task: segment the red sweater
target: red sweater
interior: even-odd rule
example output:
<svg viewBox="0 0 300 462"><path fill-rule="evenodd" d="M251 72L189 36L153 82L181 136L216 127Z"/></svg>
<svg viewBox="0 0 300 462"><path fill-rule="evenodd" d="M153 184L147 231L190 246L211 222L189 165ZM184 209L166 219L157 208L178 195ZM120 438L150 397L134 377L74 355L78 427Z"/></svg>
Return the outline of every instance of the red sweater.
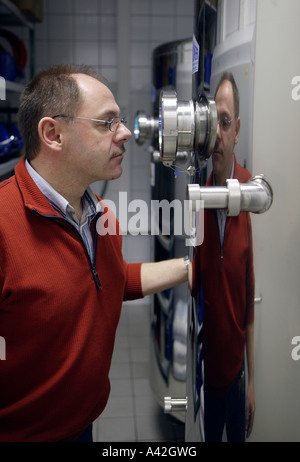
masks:
<svg viewBox="0 0 300 462"><path fill-rule="evenodd" d="M227 217L223 247L223 258L220 257L222 253L216 211L207 209L204 212L204 242L196 248L193 263L193 274L192 295L196 296L202 284L203 298L203 339L204 373L206 382L219 394L224 394L230 389L243 363L245 348L245 331L246 325L252 323L254 319L254 281L252 235L250 216L248 212L242 212L237 217ZM241 183L246 183L251 176L248 171L235 162L234 178L238 179ZM212 174L207 182L207 186L212 186Z"/></svg>
<svg viewBox="0 0 300 462"><path fill-rule="evenodd" d="M98 236L95 230L96 219L91 225L97 243L95 268L93 270L79 233L56 212L28 174L23 159L16 167L15 176L0 184L0 208L1 212L0 229L0 335L6 340L6 360L0 361L0 441L58 441L75 439L104 409L110 392L109 373L116 330L123 300L142 297L140 273L140 264L128 264L122 259L122 240L117 222L117 235ZM102 288L97 285L96 272L100 280Z"/></svg>

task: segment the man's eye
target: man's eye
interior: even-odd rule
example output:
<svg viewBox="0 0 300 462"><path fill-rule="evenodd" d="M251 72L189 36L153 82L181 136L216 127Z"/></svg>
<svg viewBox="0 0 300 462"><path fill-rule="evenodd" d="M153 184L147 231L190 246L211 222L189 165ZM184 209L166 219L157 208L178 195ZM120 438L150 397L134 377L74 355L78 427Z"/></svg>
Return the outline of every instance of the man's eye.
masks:
<svg viewBox="0 0 300 462"><path fill-rule="evenodd" d="M103 122L96 122L96 128L102 130L107 130L109 127L108 123L107 122L107 121Z"/></svg>
<svg viewBox="0 0 300 462"><path fill-rule="evenodd" d="M230 126L232 121L233 121L233 119L223 118L222 120L221 118L220 124L223 130L225 130L229 129Z"/></svg>

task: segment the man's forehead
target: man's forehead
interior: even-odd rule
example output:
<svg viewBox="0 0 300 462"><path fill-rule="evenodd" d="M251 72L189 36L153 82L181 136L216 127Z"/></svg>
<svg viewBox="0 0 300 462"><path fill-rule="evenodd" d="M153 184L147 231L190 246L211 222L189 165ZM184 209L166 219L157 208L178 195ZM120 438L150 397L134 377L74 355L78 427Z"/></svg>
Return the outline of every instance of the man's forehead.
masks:
<svg viewBox="0 0 300 462"><path fill-rule="evenodd" d="M79 74L73 74L72 76L77 82L77 83L81 90L87 92L87 93L95 91L107 94L113 98L114 98L111 92L107 86L103 83L91 76L86 74L82 74L78 73Z"/></svg>
<svg viewBox="0 0 300 462"><path fill-rule="evenodd" d="M231 83L228 81L224 81L219 88L215 98L215 101L216 105L223 109L233 109L234 105L233 92Z"/></svg>
<svg viewBox="0 0 300 462"><path fill-rule="evenodd" d="M103 112L112 113L118 113L119 109L114 97L114 96L110 90L105 84L90 76L85 74L74 74L74 78L75 78L77 82L83 97L83 104L95 105L99 105L103 108Z"/></svg>

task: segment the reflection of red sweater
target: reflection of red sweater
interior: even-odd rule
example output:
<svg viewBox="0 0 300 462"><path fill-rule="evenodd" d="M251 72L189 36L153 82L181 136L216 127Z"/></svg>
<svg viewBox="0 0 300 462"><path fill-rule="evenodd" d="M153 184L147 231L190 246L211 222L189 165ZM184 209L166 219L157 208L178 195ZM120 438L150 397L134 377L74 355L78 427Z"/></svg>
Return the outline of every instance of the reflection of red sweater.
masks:
<svg viewBox="0 0 300 462"><path fill-rule="evenodd" d="M28 174L23 159L17 164L15 176L0 185L0 334L6 340L6 361L0 361L0 441L50 441L71 440L79 434L103 411L109 395L110 387L108 376L114 344L115 333L123 299L142 298L140 274L140 264L127 264L123 259L121 248L122 237L118 234L113 236L98 236L95 265L102 287L98 288L92 273L92 267L80 236L52 207Z"/></svg>
<svg viewBox="0 0 300 462"><path fill-rule="evenodd" d="M193 280L192 293L195 297L202 283L204 309L203 316L203 346L205 378L208 384L221 394L226 393L234 381L241 367L244 358L245 342L245 326L253 322L254 318L254 281L252 236L250 216L248 212L242 212L236 217L227 217L223 249L223 262L221 262L221 248L216 211L205 209L204 214L204 242L196 248L193 263ZM250 173L235 162L234 178L245 184L250 178ZM212 187L212 174L206 184Z"/></svg>

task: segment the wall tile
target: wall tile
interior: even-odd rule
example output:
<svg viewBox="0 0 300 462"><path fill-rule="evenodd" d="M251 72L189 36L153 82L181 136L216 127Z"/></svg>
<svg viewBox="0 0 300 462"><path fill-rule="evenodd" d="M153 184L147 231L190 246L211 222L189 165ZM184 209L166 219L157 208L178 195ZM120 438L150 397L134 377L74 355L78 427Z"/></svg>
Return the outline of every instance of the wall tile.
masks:
<svg viewBox="0 0 300 462"><path fill-rule="evenodd" d="M133 15L146 14L150 14L151 3L150 1L132 0L131 1L131 14Z"/></svg>
<svg viewBox="0 0 300 462"><path fill-rule="evenodd" d="M131 42L130 53L130 65L133 66L148 66L150 69L151 61L151 56L148 42Z"/></svg>
<svg viewBox="0 0 300 462"><path fill-rule="evenodd" d="M154 15L168 15L166 16L174 15L176 12L176 2L173 0L152 0L151 7L151 14Z"/></svg>
<svg viewBox="0 0 300 462"><path fill-rule="evenodd" d="M176 0L176 13L178 17L181 17L185 15L188 15L192 17L194 16L194 1L178 0Z"/></svg>
<svg viewBox="0 0 300 462"><path fill-rule="evenodd" d="M75 42L74 49L74 55L75 63L78 64L82 64L94 66L99 66L99 48L97 43L92 41L89 42L87 41L82 42L78 41L79 42Z"/></svg>
<svg viewBox="0 0 300 462"><path fill-rule="evenodd" d="M116 42L112 41L99 41L99 48L101 56L101 65L106 66L116 66L117 64L117 53Z"/></svg>
<svg viewBox="0 0 300 462"><path fill-rule="evenodd" d="M50 45L49 46L49 58L50 60L49 65L54 65L62 63L72 63L74 58L73 53L73 43L70 41L51 41Z"/></svg>
<svg viewBox="0 0 300 462"><path fill-rule="evenodd" d="M41 68L47 67L49 64L50 57L49 56L49 50L48 43L45 41L40 41L36 43L35 48L35 65Z"/></svg>
<svg viewBox="0 0 300 462"><path fill-rule="evenodd" d="M97 0L83 0L85 1L79 0L73 0L74 6L74 13L77 14L98 14L99 5L99 1Z"/></svg>
<svg viewBox="0 0 300 462"><path fill-rule="evenodd" d="M176 39L179 39L192 38L193 34L193 17L191 16L185 16L181 17L177 17L175 21L175 33Z"/></svg>
<svg viewBox="0 0 300 462"><path fill-rule="evenodd" d="M116 21L116 17L111 15L110 16L106 15L107 16L101 15L99 18L99 38L102 40L116 40L117 38Z"/></svg>
<svg viewBox="0 0 300 462"><path fill-rule="evenodd" d="M150 30L151 18L147 16L131 16L130 20L131 40L148 41L149 41L150 37Z"/></svg>
<svg viewBox="0 0 300 462"><path fill-rule="evenodd" d="M69 15L60 15L57 14L49 16L49 30L48 35L50 42L53 40L72 40L73 24L73 19L72 15L68 16Z"/></svg>
<svg viewBox="0 0 300 462"><path fill-rule="evenodd" d="M73 0L63 0L65 1L57 0L44 0L45 11L49 14L71 14L73 11Z"/></svg>
<svg viewBox="0 0 300 462"><path fill-rule="evenodd" d="M98 12L102 15L103 15L117 14L117 0L98 0L99 4L100 11ZM141 0L143 1L145 0Z"/></svg>
<svg viewBox="0 0 300 462"><path fill-rule="evenodd" d="M159 17L152 17L151 26L151 39L163 43L175 40L175 19L173 16L167 17L157 16Z"/></svg>
<svg viewBox="0 0 300 462"><path fill-rule="evenodd" d="M151 78L151 74L150 69L146 68L140 68L136 67L136 68L131 67L130 72L130 79L131 89L140 90L144 90L150 87Z"/></svg>
<svg viewBox="0 0 300 462"><path fill-rule="evenodd" d="M78 15L74 17L74 40L86 40L93 41L97 42L99 33L99 27L98 16L92 15Z"/></svg>
<svg viewBox="0 0 300 462"><path fill-rule="evenodd" d="M43 22L35 24L35 37L36 41L49 39L48 38L48 30L49 16L45 16Z"/></svg>

